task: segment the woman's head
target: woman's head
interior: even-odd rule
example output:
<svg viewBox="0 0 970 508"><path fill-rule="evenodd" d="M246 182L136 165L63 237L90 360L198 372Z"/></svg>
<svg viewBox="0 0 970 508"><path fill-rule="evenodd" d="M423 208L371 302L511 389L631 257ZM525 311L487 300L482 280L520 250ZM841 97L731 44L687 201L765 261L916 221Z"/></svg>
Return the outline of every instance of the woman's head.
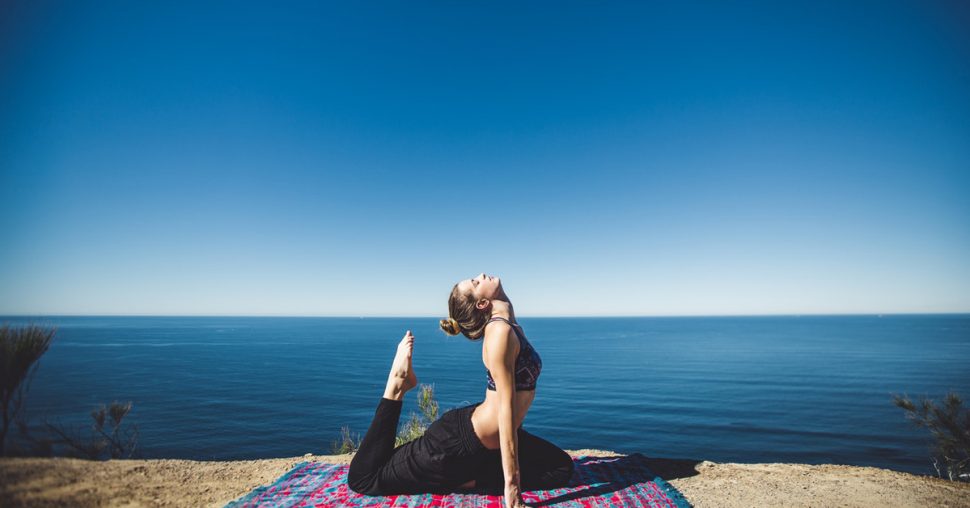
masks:
<svg viewBox="0 0 970 508"><path fill-rule="evenodd" d="M491 315L492 301L505 296L500 277L492 277L482 273L476 277L459 281L453 288L448 300L449 318L440 321L440 325L443 331L451 336L462 332L468 339L476 340L483 336L485 327Z"/></svg>

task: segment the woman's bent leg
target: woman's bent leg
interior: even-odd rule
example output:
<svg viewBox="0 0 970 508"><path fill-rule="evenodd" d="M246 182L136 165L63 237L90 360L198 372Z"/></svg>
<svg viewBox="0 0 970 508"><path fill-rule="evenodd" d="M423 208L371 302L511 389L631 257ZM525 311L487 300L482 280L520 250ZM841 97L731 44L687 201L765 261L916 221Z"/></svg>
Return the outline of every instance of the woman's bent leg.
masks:
<svg viewBox="0 0 970 508"><path fill-rule="evenodd" d="M396 428L401 405L396 405L395 411L385 411L393 401L383 398L371 426L351 464L348 476L348 485L353 491L369 495L381 495L450 492L466 481L473 479L484 450L472 427L470 414L474 405L447 412L430 426L424 435L397 448L393 448Z"/></svg>
<svg viewBox="0 0 970 508"><path fill-rule="evenodd" d="M554 489L567 486L573 473L574 463L569 455L555 445L524 430L520 427L518 431L518 448L520 476L520 487L522 491ZM504 494L504 478L500 449L488 450L488 455L476 479L476 488L481 492L494 495Z"/></svg>
<svg viewBox="0 0 970 508"><path fill-rule="evenodd" d="M398 423L403 403L401 400L392 400L383 397L378 406L371 424L351 462L348 474L348 485L353 491L367 494L372 492L380 471L387 463L394 452L394 447Z"/></svg>
<svg viewBox="0 0 970 508"><path fill-rule="evenodd" d="M379 475L393 455L397 429L405 393L416 386L417 380L412 368L413 337L409 329L399 344L389 373L384 395L377 408L374 418L351 463L348 474L348 484L351 489L360 493L376 493Z"/></svg>
<svg viewBox="0 0 970 508"><path fill-rule="evenodd" d="M520 467L521 487L522 491L533 490L544 490L564 487L568 485L574 469L574 464L571 457L565 452L552 443L534 435L520 428L518 432L519 463Z"/></svg>

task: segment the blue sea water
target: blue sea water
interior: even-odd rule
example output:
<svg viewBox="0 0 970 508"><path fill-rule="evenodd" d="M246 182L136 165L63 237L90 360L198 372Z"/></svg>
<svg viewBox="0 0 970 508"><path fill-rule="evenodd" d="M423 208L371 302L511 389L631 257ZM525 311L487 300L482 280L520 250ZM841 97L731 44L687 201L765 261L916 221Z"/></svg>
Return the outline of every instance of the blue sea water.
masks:
<svg viewBox="0 0 970 508"><path fill-rule="evenodd" d="M788 462L869 465L919 473L931 473L928 433L911 425L891 402L892 393L939 398L952 389L970 398L970 315L889 315L875 316L652 318L519 318L527 336L542 356L544 367L525 428L567 449L596 448L661 457L741 462ZM443 410L482 399L486 383L480 343L441 334L433 318L113 317L5 317L3 322L51 324L58 328L54 343L42 359L29 392L27 411L35 427L45 420L87 426L92 408L116 400L135 403L128 420L139 427L139 453L146 458L245 459L328 453L342 426L364 434L381 393L396 345L407 328L416 334L414 365L420 382L433 384ZM416 409L413 396L406 399L405 412Z"/></svg>

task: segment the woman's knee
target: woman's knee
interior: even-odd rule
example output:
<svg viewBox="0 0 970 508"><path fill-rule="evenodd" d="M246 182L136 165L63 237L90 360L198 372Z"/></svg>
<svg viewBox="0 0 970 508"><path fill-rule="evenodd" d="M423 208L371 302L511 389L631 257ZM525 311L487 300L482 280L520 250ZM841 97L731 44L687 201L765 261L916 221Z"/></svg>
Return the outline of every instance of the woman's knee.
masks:
<svg viewBox="0 0 970 508"><path fill-rule="evenodd" d="M574 471L574 464L570 456L563 451L561 456L557 453L555 457L548 457L540 464L535 464L528 469L522 471L522 479L524 487L529 490L538 489L547 489L560 488L568 486Z"/></svg>
<svg viewBox="0 0 970 508"><path fill-rule="evenodd" d="M564 484L569 482L575 470L575 464L571 457L567 453L563 452L563 457L558 467L553 470L557 480Z"/></svg>
<svg viewBox="0 0 970 508"><path fill-rule="evenodd" d="M362 472L358 468L354 468L352 464L348 471L347 480L348 487L354 492L366 495L379 495L379 493L375 492L375 488L373 475Z"/></svg>
<svg viewBox="0 0 970 508"><path fill-rule="evenodd" d="M563 450L556 458L551 465L552 466L547 473L547 478L549 482L564 486L568 483L572 476L575 468L572 458Z"/></svg>

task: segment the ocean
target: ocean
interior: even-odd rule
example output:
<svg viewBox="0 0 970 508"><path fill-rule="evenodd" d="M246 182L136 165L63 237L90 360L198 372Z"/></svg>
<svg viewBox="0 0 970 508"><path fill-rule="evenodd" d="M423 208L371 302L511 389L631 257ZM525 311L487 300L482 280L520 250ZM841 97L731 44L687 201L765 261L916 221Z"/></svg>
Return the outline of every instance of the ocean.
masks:
<svg viewBox="0 0 970 508"><path fill-rule="evenodd" d="M597 448L660 457L728 462L850 463L932 475L929 433L914 427L891 401L892 394L941 398L950 390L970 398L970 315L951 315L615 318L518 318L526 334L541 355L544 366L525 428L565 449ZM142 317L7 317L0 320L12 324L30 322L57 326L56 339L41 361L28 393L27 414L35 431L46 421L79 428L90 425L90 410L115 400L134 402L127 423L138 426L138 456L143 458L250 459L329 453L343 426L363 435L380 397L395 347L407 328L416 335L414 364L420 383L433 384L442 411L481 400L486 386L480 344L441 333L435 318ZM404 414L417 409L413 395L408 394Z"/></svg>

